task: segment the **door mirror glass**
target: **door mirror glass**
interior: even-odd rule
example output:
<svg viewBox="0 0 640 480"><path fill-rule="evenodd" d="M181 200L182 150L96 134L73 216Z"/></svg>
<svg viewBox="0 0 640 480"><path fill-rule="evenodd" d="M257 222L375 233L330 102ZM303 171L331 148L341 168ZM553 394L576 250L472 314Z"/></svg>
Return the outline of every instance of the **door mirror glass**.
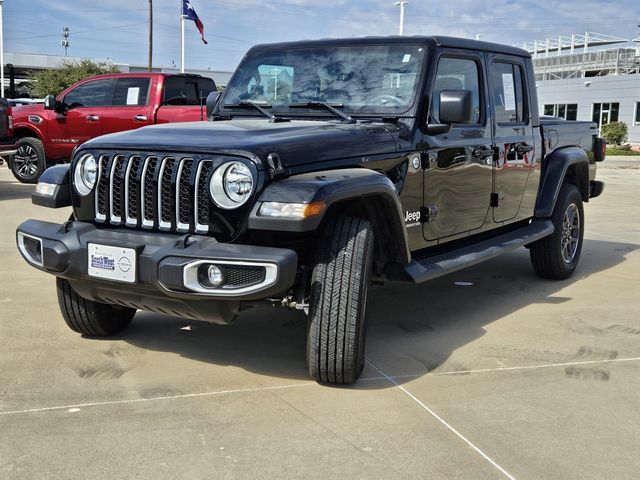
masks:
<svg viewBox="0 0 640 480"><path fill-rule="evenodd" d="M465 124L474 123L472 103L472 93L467 90L444 90L440 92L440 100L439 119L442 124Z"/></svg>
<svg viewBox="0 0 640 480"><path fill-rule="evenodd" d="M220 92L218 91L211 91L207 97L206 102L206 112L207 118L210 118L212 115L216 104L220 96Z"/></svg>

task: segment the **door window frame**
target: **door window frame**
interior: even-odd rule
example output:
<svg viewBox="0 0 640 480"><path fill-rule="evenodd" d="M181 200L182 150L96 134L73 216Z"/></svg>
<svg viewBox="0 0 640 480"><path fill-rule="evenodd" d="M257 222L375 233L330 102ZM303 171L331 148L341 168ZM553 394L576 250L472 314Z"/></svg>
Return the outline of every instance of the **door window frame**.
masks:
<svg viewBox="0 0 640 480"><path fill-rule="evenodd" d="M479 122L475 123L463 123L451 124L451 128L482 128L486 126L488 118L487 111L486 89L487 87L486 78L486 74L483 63L482 57L460 51L444 51L439 54L435 60L436 65L427 96L428 106L426 113L425 126L432 118L431 111L431 107L433 103L433 91L435 87L438 70L441 59L446 58L462 60L468 60L473 61L476 65L478 77L478 92L480 113L479 118Z"/></svg>
<svg viewBox="0 0 640 480"><path fill-rule="evenodd" d="M513 57L502 55L496 55L488 61L487 70L487 75L489 79L489 85L490 101L492 106L493 118L493 122L496 126L503 127L525 127L531 125L531 116L530 93L527 75L527 71L523 60L518 57ZM496 63L510 64L513 68L520 68L520 75L522 94L522 122L498 122L495 113L495 104L493 96L493 65ZM514 75L514 89L515 87L515 73ZM517 96L517 88L515 93ZM517 97L516 104L517 106Z"/></svg>

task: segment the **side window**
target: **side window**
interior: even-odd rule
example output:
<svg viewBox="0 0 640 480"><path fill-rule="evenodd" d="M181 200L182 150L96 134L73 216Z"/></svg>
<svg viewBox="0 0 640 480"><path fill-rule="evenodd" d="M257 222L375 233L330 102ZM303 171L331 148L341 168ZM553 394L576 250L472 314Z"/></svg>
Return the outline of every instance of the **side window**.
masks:
<svg viewBox="0 0 640 480"><path fill-rule="evenodd" d="M495 121L498 123L525 123L527 120L527 112L525 111L523 79L522 70L520 66L515 64L503 62L494 62L491 67L492 83L492 93L495 109ZM545 115L547 110L545 105Z"/></svg>
<svg viewBox="0 0 640 480"><path fill-rule="evenodd" d="M216 85L211 79L207 78L202 78L197 80L198 95L205 99L205 102L207 97L211 92L216 90Z"/></svg>
<svg viewBox="0 0 640 480"><path fill-rule="evenodd" d="M103 79L88 82L79 86L68 92L64 98L64 101L68 108L88 107L105 106L110 106L112 102L113 90L115 81L112 79Z"/></svg>
<svg viewBox="0 0 640 480"><path fill-rule="evenodd" d="M165 85L163 101L168 105L198 105L200 104L198 96L196 92L196 81L185 77L179 77L167 77L165 80Z"/></svg>
<svg viewBox="0 0 640 480"><path fill-rule="evenodd" d="M439 61L434 85L432 94L431 109L430 115L433 123L439 123L440 97L440 92L448 90L467 90L471 92L472 98L473 123L481 123L482 119L479 72L478 64L473 60L460 58L446 57L441 57Z"/></svg>
<svg viewBox="0 0 640 480"><path fill-rule="evenodd" d="M147 105L148 101L150 78L121 78L117 80L113 101L113 106L140 106Z"/></svg>

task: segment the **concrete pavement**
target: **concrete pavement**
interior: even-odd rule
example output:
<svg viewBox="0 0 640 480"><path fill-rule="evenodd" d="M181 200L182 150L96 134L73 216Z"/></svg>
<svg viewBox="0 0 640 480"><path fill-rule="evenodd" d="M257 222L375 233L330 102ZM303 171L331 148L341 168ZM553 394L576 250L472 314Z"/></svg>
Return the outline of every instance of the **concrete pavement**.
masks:
<svg viewBox="0 0 640 480"><path fill-rule="evenodd" d="M244 313L234 325L226 327L139 312L128 330L109 340L85 339L66 328L57 307L54 279L27 266L14 248L14 228L27 217L63 221L70 213L31 206L29 195L33 188L15 183L6 168L0 168L0 443L0 479L199 478L403 478L633 479L640 469L637 447L640 443L640 242L640 161L610 158L602 165L598 176L606 182L605 194L586 205L586 236L580 267L573 278L560 282L543 281L534 275L525 249L421 286L386 286L372 291L368 315L367 364L361 381L348 388L322 387L306 379L304 360L305 318L292 312L255 309ZM468 286L454 286L455 281L470 282Z"/></svg>

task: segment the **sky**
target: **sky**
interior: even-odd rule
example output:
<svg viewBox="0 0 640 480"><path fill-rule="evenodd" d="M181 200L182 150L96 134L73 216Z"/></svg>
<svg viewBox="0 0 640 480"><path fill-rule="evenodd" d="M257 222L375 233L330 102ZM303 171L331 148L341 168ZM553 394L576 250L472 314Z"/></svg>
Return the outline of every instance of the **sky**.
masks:
<svg viewBox="0 0 640 480"><path fill-rule="evenodd" d="M371 35L393 35L398 33L399 8L390 0L190 0L204 24L208 45L203 45L193 22L188 22L186 28L186 67L196 69L233 70L251 46L260 43L330 37L349 37ZM640 0L447 0L410 0L405 13L405 35L447 35L474 38L476 34L483 34L483 40L509 44L590 31L631 39L640 36ZM4 36L6 52L65 55L61 43L63 26L71 29L69 56L111 60L118 63L146 65L148 56L148 0L4 0ZM154 0L154 66L169 66L180 63L180 0Z"/></svg>

